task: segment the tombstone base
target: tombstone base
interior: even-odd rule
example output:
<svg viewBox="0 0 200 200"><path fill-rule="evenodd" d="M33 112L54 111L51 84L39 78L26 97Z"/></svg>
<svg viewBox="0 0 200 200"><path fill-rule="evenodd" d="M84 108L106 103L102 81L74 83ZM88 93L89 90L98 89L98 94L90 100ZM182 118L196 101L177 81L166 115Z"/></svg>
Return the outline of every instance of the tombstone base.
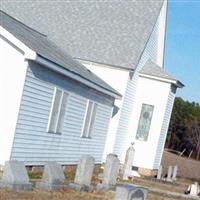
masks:
<svg viewBox="0 0 200 200"><path fill-rule="evenodd" d="M51 184L43 182L39 182L37 183L36 184L36 188L40 190L53 191L57 191L67 188L67 185L63 184Z"/></svg>
<svg viewBox="0 0 200 200"><path fill-rule="evenodd" d="M21 183L8 183L1 181L0 182L0 188L7 188L9 189L18 191L19 190L32 190L32 183L23 183L25 184Z"/></svg>
<svg viewBox="0 0 200 200"><path fill-rule="evenodd" d="M97 190L100 191L106 192L107 191L111 190L115 190L116 186L115 185L111 185L105 184L101 183L103 184L98 184L97 186Z"/></svg>
<svg viewBox="0 0 200 200"><path fill-rule="evenodd" d="M129 174L124 174L122 178L124 180L129 180L129 176L130 178L132 176L130 172Z"/></svg>
<svg viewBox="0 0 200 200"><path fill-rule="evenodd" d="M167 177L166 181L172 183L174 181L172 179L168 179Z"/></svg>
<svg viewBox="0 0 200 200"><path fill-rule="evenodd" d="M85 192L90 192L94 189L93 186L80 185L75 183L71 183L67 186L71 189L73 189L80 192L84 191Z"/></svg>

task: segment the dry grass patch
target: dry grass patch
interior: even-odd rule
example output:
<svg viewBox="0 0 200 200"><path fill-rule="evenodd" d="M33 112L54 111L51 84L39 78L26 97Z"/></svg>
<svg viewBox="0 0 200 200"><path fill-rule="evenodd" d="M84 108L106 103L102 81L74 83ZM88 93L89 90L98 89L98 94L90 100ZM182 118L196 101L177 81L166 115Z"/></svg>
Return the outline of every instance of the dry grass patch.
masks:
<svg viewBox="0 0 200 200"><path fill-rule="evenodd" d="M94 193L78 192L71 190L67 190L59 192L49 192L37 190L30 191L26 191L14 192L8 190L2 189L0 189L0 200L81 200L111 200L113 199L114 200L114 193L112 192L102 193L92 192Z"/></svg>

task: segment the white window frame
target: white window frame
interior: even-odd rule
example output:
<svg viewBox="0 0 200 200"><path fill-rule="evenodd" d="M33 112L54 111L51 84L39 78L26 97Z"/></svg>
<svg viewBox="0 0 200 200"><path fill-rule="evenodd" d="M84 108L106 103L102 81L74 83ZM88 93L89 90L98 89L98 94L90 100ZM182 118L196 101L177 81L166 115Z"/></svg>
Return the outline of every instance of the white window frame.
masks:
<svg viewBox="0 0 200 200"><path fill-rule="evenodd" d="M98 104L96 102L89 100L87 100L87 106L86 104L85 114L83 122L82 130L81 135L82 138L91 138L93 130L96 117ZM92 107L90 111L88 110L89 106L92 102ZM88 114L89 114L90 119L89 117L89 119L87 119ZM91 113L88 113L89 111Z"/></svg>
<svg viewBox="0 0 200 200"><path fill-rule="evenodd" d="M60 134L62 133L63 126L67 103L69 98L69 93L63 90L56 87L55 87L52 101L51 108L48 121L47 132L51 133ZM56 119L53 119L53 111L56 105L54 104L56 103L55 101L57 92L61 92L61 97L60 95L59 101L58 110ZM53 125L50 123L55 123L54 127L52 129L51 125ZM53 121L54 120L56 121Z"/></svg>

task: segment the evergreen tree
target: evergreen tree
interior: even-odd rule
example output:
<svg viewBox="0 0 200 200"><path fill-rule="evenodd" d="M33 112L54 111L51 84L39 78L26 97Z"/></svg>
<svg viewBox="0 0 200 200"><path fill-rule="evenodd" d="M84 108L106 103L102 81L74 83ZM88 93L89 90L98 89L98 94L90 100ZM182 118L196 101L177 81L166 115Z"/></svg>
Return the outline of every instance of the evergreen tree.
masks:
<svg viewBox="0 0 200 200"><path fill-rule="evenodd" d="M192 154L192 158L200 159L200 106L198 103L185 101L182 98L178 97L175 100L171 118L168 133L165 147L171 149L179 151L181 151L185 150L184 153L185 156L188 156Z"/></svg>

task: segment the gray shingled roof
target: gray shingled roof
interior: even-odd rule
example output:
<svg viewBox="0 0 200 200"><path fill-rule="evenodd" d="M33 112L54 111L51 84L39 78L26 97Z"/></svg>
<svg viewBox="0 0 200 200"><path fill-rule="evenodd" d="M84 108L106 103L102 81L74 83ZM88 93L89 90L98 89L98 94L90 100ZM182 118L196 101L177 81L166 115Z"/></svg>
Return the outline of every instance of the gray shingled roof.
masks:
<svg viewBox="0 0 200 200"><path fill-rule="evenodd" d="M62 50L60 48L47 38L47 36L42 34L31 28L16 20L10 16L0 10L0 25L31 49L36 52L36 53L42 57L47 59L54 63L55 63L69 71L101 87L102 88L120 96L120 94L110 86L85 67Z"/></svg>
<svg viewBox="0 0 200 200"><path fill-rule="evenodd" d="M13 1L1 0L1 9L26 24L43 33L48 34L48 37L63 49L65 50L74 57L95 62L132 69L137 66L138 62L158 17L164 0L150 0L146 1L140 0L107 0L103 1L99 0L86 0L82 1L78 0L56 1L31 1L27 0L19 1Z"/></svg>
<svg viewBox="0 0 200 200"><path fill-rule="evenodd" d="M140 73L153 76L167 79L176 81L176 79L174 78L166 72L164 71L165 70L150 60L148 60L140 71Z"/></svg>

